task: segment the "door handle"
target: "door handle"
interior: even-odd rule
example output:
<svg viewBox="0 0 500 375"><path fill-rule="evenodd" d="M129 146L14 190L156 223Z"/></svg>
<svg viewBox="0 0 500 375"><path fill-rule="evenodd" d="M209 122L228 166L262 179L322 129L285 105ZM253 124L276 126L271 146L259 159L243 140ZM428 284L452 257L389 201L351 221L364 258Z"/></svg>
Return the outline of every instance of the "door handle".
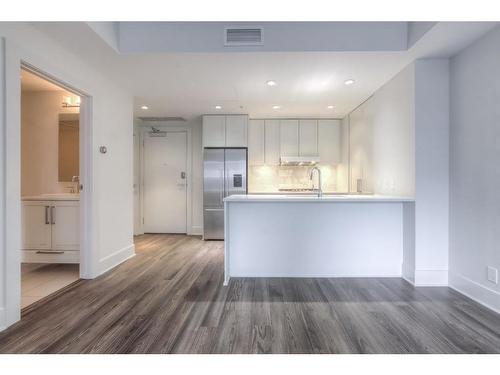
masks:
<svg viewBox="0 0 500 375"><path fill-rule="evenodd" d="M64 251L46 251L38 250L40 251L36 251L36 254L64 254Z"/></svg>
<svg viewBox="0 0 500 375"><path fill-rule="evenodd" d="M184 172L181 172L181 179L185 179L186 177L186 172L182 171Z"/></svg>
<svg viewBox="0 0 500 375"><path fill-rule="evenodd" d="M56 224L55 219L55 208L53 205L51 208L51 224Z"/></svg>
<svg viewBox="0 0 500 375"><path fill-rule="evenodd" d="M45 206L45 223L46 225L50 224L49 217L49 206Z"/></svg>

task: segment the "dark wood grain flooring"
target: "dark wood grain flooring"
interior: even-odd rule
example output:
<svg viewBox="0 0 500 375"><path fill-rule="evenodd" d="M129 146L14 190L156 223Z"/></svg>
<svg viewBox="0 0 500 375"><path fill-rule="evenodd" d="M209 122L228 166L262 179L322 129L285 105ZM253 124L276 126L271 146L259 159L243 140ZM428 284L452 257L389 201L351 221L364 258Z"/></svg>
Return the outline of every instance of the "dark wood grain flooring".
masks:
<svg viewBox="0 0 500 375"><path fill-rule="evenodd" d="M401 279L372 278L296 279L233 279L228 287L223 287L223 242L202 242L199 238L179 235L144 235L136 239L137 256L96 279L81 281L24 312L21 321L0 334L0 352L5 353L500 353L500 316L448 288L415 288Z"/></svg>

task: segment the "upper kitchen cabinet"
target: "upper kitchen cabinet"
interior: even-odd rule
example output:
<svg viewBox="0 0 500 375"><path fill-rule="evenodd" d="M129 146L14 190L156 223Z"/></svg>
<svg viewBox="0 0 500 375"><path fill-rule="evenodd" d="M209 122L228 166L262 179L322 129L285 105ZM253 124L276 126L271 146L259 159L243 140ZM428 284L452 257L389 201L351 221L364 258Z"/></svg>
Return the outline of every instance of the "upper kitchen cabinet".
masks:
<svg viewBox="0 0 500 375"><path fill-rule="evenodd" d="M264 139L264 152L265 164L273 166L279 165L280 161L280 120L265 120L264 129L265 136Z"/></svg>
<svg viewBox="0 0 500 375"><path fill-rule="evenodd" d="M341 121L329 119L327 120L318 120L318 149L321 164L339 164L341 161Z"/></svg>
<svg viewBox="0 0 500 375"><path fill-rule="evenodd" d="M309 120L299 120L299 156L318 156L318 124L317 120L307 119Z"/></svg>
<svg viewBox="0 0 500 375"><path fill-rule="evenodd" d="M280 157L289 156L299 156L299 120L280 120Z"/></svg>
<svg viewBox="0 0 500 375"><path fill-rule="evenodd" d="M226 135L226 139L225 143L226 147L247 147L247 135L248 115L231 115L226 117L226 124L225 129Z"/></svg>
<svg viewBox="0 0 500 375"><path fill-rule="evenodd" d="M226 116L217 116L207 115L203 117L203 124L202 131L203 147L225 147L225 132Z"/></svg>
<svg viewBox="0 0 500 375"><path fill-rule="evenodd" d="M265 120L249 120L248 127L248 161L249 165L261 165L265 164Z"/></svg>
<svg viewBox="0 0 500 375"><path fill-rule="evenodd" d="M203 118L203 127L202 131L203 147L247 147L247 131L248 115L205 115Z"/></svg>

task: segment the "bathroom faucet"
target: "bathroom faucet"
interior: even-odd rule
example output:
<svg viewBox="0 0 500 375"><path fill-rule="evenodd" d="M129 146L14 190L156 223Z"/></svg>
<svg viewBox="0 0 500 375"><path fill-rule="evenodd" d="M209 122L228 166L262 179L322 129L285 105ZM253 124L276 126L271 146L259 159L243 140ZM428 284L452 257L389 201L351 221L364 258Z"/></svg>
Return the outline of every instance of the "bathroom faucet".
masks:
<svg viewBox="0 0 500 375"><path fill-rule="evenodd" d="M317 167L313 167L310 172L310 180L313 181L314 170L315 171L317 171L318 175L318 185L317 192L318 198L322 197L322 191L321 174L321 170ZM314 187L314 181L313 183L313 189Z"/></svg>

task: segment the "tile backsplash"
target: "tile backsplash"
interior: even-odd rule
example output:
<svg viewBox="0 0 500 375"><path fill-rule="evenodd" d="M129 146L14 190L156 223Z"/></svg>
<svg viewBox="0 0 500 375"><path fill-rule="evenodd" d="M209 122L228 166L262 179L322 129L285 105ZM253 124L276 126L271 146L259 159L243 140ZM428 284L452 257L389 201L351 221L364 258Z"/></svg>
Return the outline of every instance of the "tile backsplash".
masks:
<svg viewBox="0 0 500 375"><path fill-rule="evenodd" d="M280 189L303 189L312 188L312 181L309 179L311 167L307 166L274 166L264 165L262 166L249 166L249 172L248 189L250 193L263 192L276 192ZM319 167L322 173L322 188L324 192L332 192L347 191L344 181L343 165L320 165ZM317 186L317 178L315 174L313 181L315 189Z"/></svg>

